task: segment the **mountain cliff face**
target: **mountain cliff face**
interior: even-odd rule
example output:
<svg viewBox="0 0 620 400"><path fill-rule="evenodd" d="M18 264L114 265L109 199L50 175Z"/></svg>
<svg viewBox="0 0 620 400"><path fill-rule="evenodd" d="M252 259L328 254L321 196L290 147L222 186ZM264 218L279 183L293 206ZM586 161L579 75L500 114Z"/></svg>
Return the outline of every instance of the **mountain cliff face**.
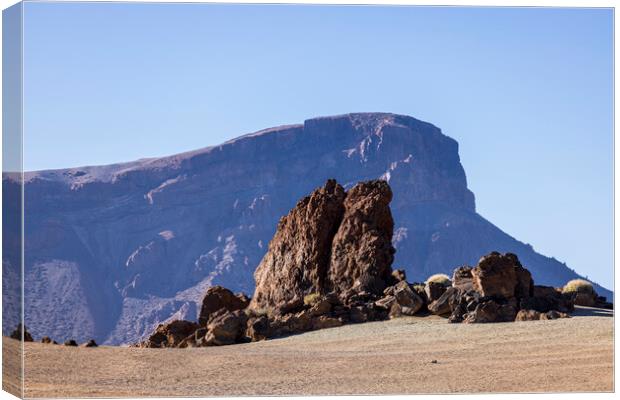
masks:
<svg viewBox="0 0 620 400"><path fill-rule="evenodd" d="M464 169L460 163L457 142L441 133L437 127L410 117L390 114L372 113L309 119L302 125L283 126L246 135L217 146L163 158L141 160L124 164L25 173L25 323L36 338L46 334L57 340L71 338L115 344L135 342L149 334L158 323L173 318L196 319L201 297L208 286L219 284L235 291L254 292L254 275L280 220L298 200L333 177L348 190L359 181L379 178L388 181L394 194L391 206L394 222L395 268L404 268L410 281L423 280L432 273L449 272L461 264L475 264L479 257L493 250L516 253L539 284L560 285L578 276L562 263L536 253L531 247L514 239L476 213L473 193L468 189ZM18 273L19 260L9 254L2 259L6 275ZM15 190L16 181L6 176L3 180L4 191ZM14 325L7 315L3 328L5 335ZM611 293L597 286L601 295Z"/></svg>

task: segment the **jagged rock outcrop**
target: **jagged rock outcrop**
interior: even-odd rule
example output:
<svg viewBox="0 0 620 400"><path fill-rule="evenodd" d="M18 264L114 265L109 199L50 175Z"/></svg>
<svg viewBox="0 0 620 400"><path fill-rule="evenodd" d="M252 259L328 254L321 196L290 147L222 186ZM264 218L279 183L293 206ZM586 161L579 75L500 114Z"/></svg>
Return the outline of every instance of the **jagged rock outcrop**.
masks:
<svg viewBox="0 0 620 400"><path fill-rule="evenodd" d="M269 248L255 272L256 289L252 298L250 309L269 309L280 313L285 312L287 307L295 308L302 305L304 296L315 293L325 293L331 285L327 283L332 243L343 218L345 193L344 188L333 180L328 180L325 185L304 198L284 217L280 219L275 235L269 244Z"/></svg>
<svg viewBox="0 0 620 400"><path fill-rule="evenodd" d="M393 281L391 265L394 259L395 250L392 244L393 229L394 223L389 205L392 199L392 192L387 182L380 180L359 183L348 192L344 201L344 216L332 241L331 250L331 258L326 276L331 290L344 295L351 289L357 292L367 292L377 295L381 294L389 282Z"/></svg>
<svg viewBox="0 0 620 400"><path fill-rule="evenodd" d="M295 208L280 220L277 231L269 245L269 250L255 272L256 288L249 309L282 314L300 310L307 295L325 295L334 291L344 305L357 294L381 295L386 286L395 281L391 267L394 251L391 241L393 230L393 221L389 206L392 196L391 189L385 181L372 181L360 183L347 192L334 180L328 180L326 184L298 202Z"/></svg>
<svg viewBox="0 0 620 400"><path fill-rule="evenodd" d="M385 113L358 113L309 119L301 124L273 128L246 135L216 146L175 155L120 164L25 172L23 190L25 197L24 322L35 337L49 335L60 342L73 337L81 343L93 337L98 343L116 345L144 340L158 324L174 319L196 320L207 288L218 285L250 294L255 290L254 274L281 219L299 199L333 177L347 190L361 180L380 179L389 183L394 198L390 205L394 221L392 243L396 251L394 265L405 269L410 282L421 282L434 272L450 273L456 265L475 264L481 255L494 250L517 253L539 284L559 286L579 276L558 260L538 254L529 244L519 242L476 213L473 193L468 189L465 172L459 158L458 143L433 125L408 116ZM3 333L7 336L21 319L21 247L18 242L7 245L3 254ZM20 214L21 177L3 175L4 238L21 237L19 220L11 217ZM597 286L595 291L611 299L612 293Z"/></svg>

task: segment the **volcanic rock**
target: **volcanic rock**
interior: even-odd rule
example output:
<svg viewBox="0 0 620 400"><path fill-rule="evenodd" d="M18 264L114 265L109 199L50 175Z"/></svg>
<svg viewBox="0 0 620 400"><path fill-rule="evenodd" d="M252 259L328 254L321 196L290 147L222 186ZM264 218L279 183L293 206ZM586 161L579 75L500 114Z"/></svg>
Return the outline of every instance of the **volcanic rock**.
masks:
<svg viewBox="0 0 620 400"><path fill-rule="evenodd" d="M426 283L424 290L429 303L431 303L438 299L446 292L447 288L444 284L437 282L430 281Z"/></svg>
<svg viewBox="0 0 620 400"><path fill-rule="evenodd" d="M459 299L464 293L458 289L454 287L450 287L436 300L432 302L428 305L428 310L432 313L438 315L444 316L453 312L451 304L457 304Z"/></svg>
<svg viewBox="0 0 620 400"><path fill-rule="evenodd" d="M322 188L317 189L310 195L304 198L284 217L280 219L275 235L269 244L269 249L255 272L256 289L249 308L256 310L278 309L283 304L299 304L306 295L314 293L326 293L327 279L332 242L344 214L344 206L345 190L334 180L328 180ZM283 313L289 310L278 310Z"/></svg>
<svg viewBox="0 0 620 400"><path fill-rule="evenodd" d="M393 223L389 206L392 196L389 186L385 181L372 181L359 183L347 192L334 180L328 180L326 184L298 202L295 208L280 220L277 231L269 245L269 249L255 273L256 287L249 309L258 312L269 312L275 315L284 315L301 311L308 296L331 296L330 303L357 302L380 296L386 286L394 280L391 267L394 251L391 242ZM313 315L327 312L327 304L323 304L321 309L314 309Z"/></svg>
<svg viewBox="0 0 620 400"><path fill-rule="evenodd" d="M234 344L243 340L245 333L247 320L247 316L244 311L240 310L231 312L226 310L221 310L212 316L207 326L207 332L205 338L205 344L208 346L217 346Z"/></svg>
<svg viewBox="0 0 620 400"><path fill-rule="evenodd" d="M19 323L16 328L11 334L10 337L21 341L22 340L26 342L32 342L33 340L32 336L31 335L28 331L26 327L20 323ZM23 332L23 337L22 334L22 330Z"/></svg>
<svg viewBox="0 0 620 400"><path fill-rule="evenodd" d="M331 261L327 276L330 288L339 293L343 293L353 287L359 292L366 291L380 296L390 280L392 271L391 267L394 257L395 250L392 244L393 226L394 224L389 204L392 199L392 192L387 182L380 180L359 183L348 192L344 201L344 215L337 232L333 239L331 249Z"/></svg>
<svg viewBox="0 0 620 400"><path fill-rule="evenodd" d="M201 326L194 322L183 320L176 320L165 324L160 324L147 340L140 344L140 347L154 348L171 347L176 347L186 338L197 330Z"/></svg>
<svg viewBox="0 0 620 400"><path fill-rule="evenodd" d="M199 316L199 324L205 326L209 321L209 317L214 313L223 309L227 311L234 311L244 309L249 305L249 299L242 293L235 295L229 290L220 286L215 286L208 289L203 299L201 310Z"/></svg>
<svg viewBox="0 0 620 400"><path fill-rule="evenodd" d="M485 297L498 297L509 298L514 297L517 283L516 265L515 258L511 254L503 255L497 252L493 252L481 258L476 267L472 269L473 285L475 290Z"/></svg>
<svg viewBox="0 0 620 400"><path fill-rule="evenodd" d="M455 269L453 273L452 282L452 286L464 291L473 290L473 282L472 267L468 266L463 266Z"/></svg>

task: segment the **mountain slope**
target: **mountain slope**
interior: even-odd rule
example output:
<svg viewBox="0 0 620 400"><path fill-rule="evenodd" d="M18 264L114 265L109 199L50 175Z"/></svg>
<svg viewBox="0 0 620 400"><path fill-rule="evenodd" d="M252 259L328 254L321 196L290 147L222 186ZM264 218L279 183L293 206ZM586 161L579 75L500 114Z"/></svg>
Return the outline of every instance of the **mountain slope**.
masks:
<svg viewBox="0 0 620 400"><path fill-rule="evenodd" d="M516 252L538 283L560 285L578 275L559 262L536 253L532 248L507 235L475 212L474 195L467 188L465 173L459 159L457 142L441 133L435 126L406 116L380 113L369 113L310 119L302 124L273 128L240 137L223 144L174 156L106 166L34 172L25 174L25 272L25 323L36 337L51 333L61 340L71 336L81 340L91 338L111 344L134 342L150 331L156 323L172 317L196 318L196 305L207 286L218 284L251 294L254 286L253 272L264 254L280 217L286 214L300 198L333 177L347 189L359 181L381 177L389 182L395 195L391 205L395 223L396 268L404 267L411 281L422 280L432 273L452 271L455 266L475 263L480 256L492 250ZM5 188L16 183L9 178L2 180ZM15 260L7 259L3 266L20 265ZM611 294L598 286L602 295Z"/></svg>

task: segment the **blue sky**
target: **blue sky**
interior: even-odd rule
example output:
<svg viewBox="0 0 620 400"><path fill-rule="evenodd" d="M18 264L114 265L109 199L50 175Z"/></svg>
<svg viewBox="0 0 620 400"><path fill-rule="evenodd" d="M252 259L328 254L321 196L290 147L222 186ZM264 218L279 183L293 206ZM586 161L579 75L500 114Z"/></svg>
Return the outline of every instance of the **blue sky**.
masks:
<svg viewBox="0 0 620 400"><path fill-rule="evenodd" d="M460 143L460 153L479 213L510 234L605 286L613 286L612 202L613 126L613 13L608 9L361 7L331 6L83 3L25 3L24 23L25 169L30 170L110 163L170 154L211 145L248 132L318 116L360 111L386 111L405 114L433 123Z"/></svg>

